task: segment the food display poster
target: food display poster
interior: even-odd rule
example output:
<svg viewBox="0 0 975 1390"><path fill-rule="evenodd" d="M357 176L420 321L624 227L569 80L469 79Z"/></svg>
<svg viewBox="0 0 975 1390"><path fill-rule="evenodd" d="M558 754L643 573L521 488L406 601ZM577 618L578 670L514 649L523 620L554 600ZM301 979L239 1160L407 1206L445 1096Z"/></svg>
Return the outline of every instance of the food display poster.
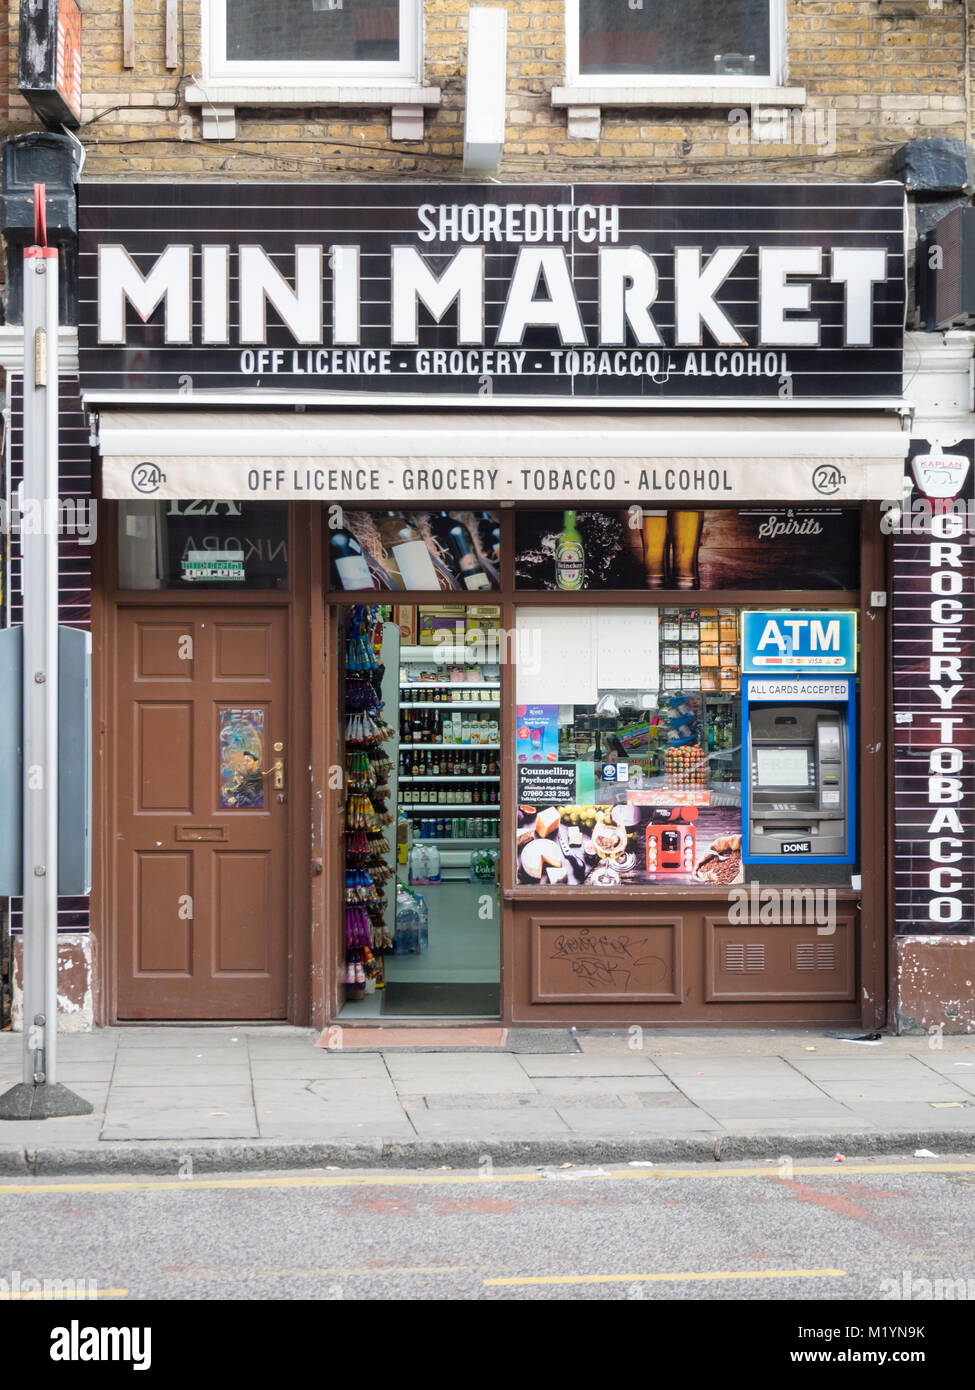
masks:
<svg viewBox="0 0 975 1390"><path fill-rule="evenodd" d="M558 730L559 705L555 704L528 704L517 706L516 735L516 758L518 763L551 764L557 762L559 749Z"/></svg>
<svg viewBox="0 0 975 1390"><path fill-rule="evenodd" d="M743 882L740 807L698 806L687 804L636 804L624 800L612 805L583 805L557 800L561 787L553 786L554 796L531 796L531 786L544 787L526 780L536 769L520 766L516 862L519 885L559 885L597 887L625 885L703 885L719 887Z"/></svg>

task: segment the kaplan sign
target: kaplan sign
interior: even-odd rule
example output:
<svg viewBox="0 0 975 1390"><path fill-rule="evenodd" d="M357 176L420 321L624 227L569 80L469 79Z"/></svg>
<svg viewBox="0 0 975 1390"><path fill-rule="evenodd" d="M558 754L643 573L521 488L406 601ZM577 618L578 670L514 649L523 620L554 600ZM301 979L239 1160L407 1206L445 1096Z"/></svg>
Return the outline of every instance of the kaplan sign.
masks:
<svg viewBox="0 0 975 1390"><path fill-rule="evenodd" d="M431 398L440 403L647 403L694 400L829 402L900 396L904 304L903 191L899 185L463 185L125 185L81 185L81 365L84 388L92 400L235 391L257 396Z"/></svg>

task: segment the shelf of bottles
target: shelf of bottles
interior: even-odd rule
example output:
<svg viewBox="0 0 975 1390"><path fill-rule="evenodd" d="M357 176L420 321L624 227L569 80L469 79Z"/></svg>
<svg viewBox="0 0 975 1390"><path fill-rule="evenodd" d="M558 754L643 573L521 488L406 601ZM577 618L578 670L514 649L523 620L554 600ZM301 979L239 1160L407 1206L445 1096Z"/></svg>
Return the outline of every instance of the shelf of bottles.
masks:
<svg viewBox="0 0 975 1390"><path fill-rule="evenodd" d="M401 700L400 713L400 745L430 745L454 748L498 746L499 742L499 721L497 717L480 718L450 715L443 717L450 705L404 704ZM476 707L478 714L498 706L496 701L493 706L486 703L479 703Z"/></svg>
<svg viewBox="0 0 975 1390"><path fill-rule="evenodd" d="M423 781L498 780L500 773L500 755L486 747L478 749L453 748L446 746L434 747L427 751L415 746L401 750L399 762L399 780L404 782Z"/></svg>
<svg viewBox="0 0 975 1390"><path fill-rule="evenodd" d="M492 817L478 818L453 815L431 814L438 808L421 808L425 812L430 812L413 821L413 827L416 838L448 842L455 848L495 843L499 838L500 819ZM450 809L456 812L456 806ZM478 834L479 829L485 833Z"/></svg>
<svg viewBox="0 0 975 1390"><path fill-rule="evenodd" d="M421 701L411 702L410 708L423 709L429 709L452 708L461 710L490 709L500 709L500 701L480 701L476 702L457 700L450 700L441 702Z"/></svg>

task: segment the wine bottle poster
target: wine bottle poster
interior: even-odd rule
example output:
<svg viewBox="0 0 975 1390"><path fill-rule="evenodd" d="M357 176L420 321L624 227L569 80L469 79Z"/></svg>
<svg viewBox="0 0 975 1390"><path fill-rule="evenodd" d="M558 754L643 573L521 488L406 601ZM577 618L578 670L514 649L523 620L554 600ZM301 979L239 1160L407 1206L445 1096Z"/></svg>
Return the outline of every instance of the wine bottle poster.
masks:
<svg viewBox="0 0 975 1390"><path fill-rule="evenodd" d="M350 591L377 590L405 592L434 592L439 590L475 594L497 590L500 583L500 519L497 513L466 509L415 512L362 510L336 509L327 533L332 588Z"/></svg>
<svg viewBox="0 0 975 1390"><path fill-rule="evenodd" d="M657 590L718 591L723 589L848 590L859 588L859 518L856 511L840 508L755 508L744 510L647 509L636 506L615 510L523 511L516 514L515 584L520 590Z"/></svg>

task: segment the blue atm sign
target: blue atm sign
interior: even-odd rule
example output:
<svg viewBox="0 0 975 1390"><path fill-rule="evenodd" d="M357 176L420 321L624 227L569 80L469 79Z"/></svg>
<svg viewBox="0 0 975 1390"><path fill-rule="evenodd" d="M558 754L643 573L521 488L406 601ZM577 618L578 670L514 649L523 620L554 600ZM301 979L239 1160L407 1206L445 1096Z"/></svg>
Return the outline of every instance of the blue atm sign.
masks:
<svg viewBox="0 0 975 1390"><path fill-rule="evenodd" d="M857 669L857 612L852 610L787 610L783 611L742 611L742 670L744 674L800 674L812 671L822 671L837 675L855 673Z"/></svg>

